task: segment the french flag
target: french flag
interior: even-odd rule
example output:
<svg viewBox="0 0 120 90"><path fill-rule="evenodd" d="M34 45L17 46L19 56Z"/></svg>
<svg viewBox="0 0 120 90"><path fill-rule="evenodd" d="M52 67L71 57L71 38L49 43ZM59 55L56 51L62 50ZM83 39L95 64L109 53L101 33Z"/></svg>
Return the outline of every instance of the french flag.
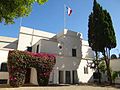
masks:
<svg viewBox="0 0 120 90"><path fill-rule="evenodd" d="M72 9L69 7L65 7L67 8L67 13L69 17L72 13Z"/></svg>

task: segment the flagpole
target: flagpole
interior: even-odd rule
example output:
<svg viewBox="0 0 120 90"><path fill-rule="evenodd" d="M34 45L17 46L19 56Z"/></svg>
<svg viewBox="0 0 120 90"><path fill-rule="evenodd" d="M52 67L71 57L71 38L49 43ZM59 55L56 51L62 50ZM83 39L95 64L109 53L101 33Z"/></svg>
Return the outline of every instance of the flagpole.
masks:
<svg viewBox="0 0 120 90"><path fill-rule="evenodd" d="M35 28L33 28L31 40L30 44L32 48L33 41L34 29Z"/></svg>
<svg viewBox="0 0 120 90"><path fill-rule="evenodd" d="M66 5L64 3L64 30L66 27Z"/></svg>
<svg viewBox="0 0 120 90"><path fill-rule="evenodd" d="M22 16L20 19L20 23L19 28L21 28L22 22Z"/></svg>

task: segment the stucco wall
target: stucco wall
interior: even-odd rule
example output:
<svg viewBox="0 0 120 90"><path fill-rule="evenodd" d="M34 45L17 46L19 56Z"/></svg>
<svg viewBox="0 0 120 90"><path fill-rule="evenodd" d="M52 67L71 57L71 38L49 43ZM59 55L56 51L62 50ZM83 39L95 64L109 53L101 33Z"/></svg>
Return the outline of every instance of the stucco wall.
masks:
<svg viewBox="0 0 120 90"><path fill-rule="evenodd" d="M94 53L90 47L89 46L88 41L82 40L82 58L89 59L93 59L94 57Z"/></svg>
<svg viewBox="0 0 120 90"><path fill-rule="evenodd" d="M17 49L18 38L17 40L17 38L13 38L9 37L0 36L0 49L6 48L9 49Z"/></svg>
<svg viewBox="0 0 120 90"><path fill-rule="evenodd" d="M89 58L93 58L94 56L93 52L92 51L90 47L89 49L88 43L87 41L83 41L81 38L81 34L76 32L70 31L66 29L64 31L56 35L57 37L56 36L56 41L54 41L46 40L42 39L36 43L33 47L33 52L36 52L37 46L38 44L39 46L39 52L44 52L52 54L55 54L56 56L56 64L52 72L51 73L50 80L49 80L50 82L58 84L59 82L58 77L59 79L59 71L63 71L64 76L62 77L64 77L64 81L63 81L65 84L65 80L66 78L65 73L66 71L70 71L71 75L71 84L72 82L72 71L75 70L77 71L78 82L80 82L87 83L87 82L92 80L92 77L94 70L93 70L89 68L88 69L88 74L84 74L84 66L87 66L87 61L82 59L82 57L86 59L86 58L88 59ZM76 49L76 55L78 56L74 57L72 55L72 49ZM59 45L63 47L60 50ZM88 56L91 55L93 56ZM33 71L32 73L34 73ZM34 82L33 80L32 82Z"/></svg>
<svg viewBox="0 0 120 90"><path fill-rule="evenodd" d="M64 72L64 84L65 82L65 71L70 71L71 73L71 84L72 82L72 72L73 70L77 70L79 66L80 62L80 59L78 58L73 57L69 57L57 56L56 59L56 64L54 68L52 74L51 72L52 76L50 79L50 81L52 81L54 83L58 84L59 83L58 79L59 77L59 73L57 72L62 71Z"/></svg>
<svg viewBox="0 0 120 90"><path fill-rule="evenodd" d="M37 78L37 73L35 68L31 68L31 72L30 79L30 83L35 84L33 85L38 85Z"/></svg>
<svg viewBox="0 0 120 90"><path fill-rule="evenodd" d="M58 44L58 43L50 40L49 42L49 40L41 39L40 41L36 43L33 47L33 50L31 51L36 52L37 46L38 44L39 46L39 52L43 52L47 53L58 54L58 49L59 51Z"/></svg>
<svg viewBox="0 0 120 90"><path fill-rule="evenodd" d="M120 59L114 59L110 60L110 66L113 71L120 71Z"/></svg>
<svg viewBox="0 0 120 90"><path fill-rule="evenodd" d="M63 47L61 52L63 52L63 55L66 56L72 56L72 49L76 49L77 54L76 52L77 56L77 57L81 57L81 39L80 41L81 37L80 39L80 33L75 32L71 31L65 29L64 32L63 36L62 34L60 35L58 35L57 40L62 46Z"/></svg>
<svg viewBox="0 0 120 90"><path fill-rule="evenodd" d="M54 35L55 37L55 34L43 31L37 30L30 28L25 27L21 27L20 30L18 41L18 48L16 49L21 50L23 51L27 49L27 46L32 46L41 39L48 39L53 37Z"/></svg>
<svg viewBox="0 0 120 90"><path fill-rule="evenodd" d="M7 63L8 54L9 50L0 49L0 69L1 67L1 63L6 62Z"/></svg>
<svg viewBox="0 0 120 90"><path fill-rule="evenodd" d="M7 63L7 59L9 50L1 49L0 50L0 70L1 68L1 63ZM7 82L8 85L9 83L9 73L7 72L0 72L0 79L8 79Z"/></svg>
<svg viewBox="0 0 120 90"><path fill-rule="evenodd" d="M75 70L77 71L78 81L78 82L82 82L87 83L91 78L94 71L92 69L88 68L88 74L84 74L84 66L88 65L86 59L90 58L89 59L94 57L94 55L91 49L90 47L89 49L88 42L83 40L82 41L82 36L80 33L72 31L70 31L66 29L61 33L56 35L55 34L42 31L35 30L30 28L22 27L21 27L18 40L18 50L22 50L23 51L27 49L27 46L31 46L32 44L33 48L32 51L35 52L36 52L36 48L39 43L39 52L44 52L57 55L56 56L56 64L52 72L51 71L50 81L51 81L58 84L59 82L58 78L59 76L58 72L60 71L60 70L64 72L64 84L65 82L65 73L66 71L70 71L71 75L71 84L72 82L72 71ZM36 71L33 67L31 70L31 75L30 82L37 85L37 76ZM1 62L7 62L8 50L0 50ZM74 57L72 55L72 49L76 49L76 55L78 56ZM63 47L60 50L59 45ZM54 39L51 38L54 37ZM16 38L15 40L17 40ZM15 45L17 45L16 43Z"/></svg>
<svg viewBox="0 0 120 90"><path fill-rule="evenodd" d="M87 67L88 63L87 65L87 60L82 59L79 66L78 70L79 74L78 72L79 80L79 82L84 83L93 82L93 72L95 72L92 68L91 70L89 66L88 68L88 74L85 74L84 71L84 67ZM91 62L89 59L88 62Z"/></svg>

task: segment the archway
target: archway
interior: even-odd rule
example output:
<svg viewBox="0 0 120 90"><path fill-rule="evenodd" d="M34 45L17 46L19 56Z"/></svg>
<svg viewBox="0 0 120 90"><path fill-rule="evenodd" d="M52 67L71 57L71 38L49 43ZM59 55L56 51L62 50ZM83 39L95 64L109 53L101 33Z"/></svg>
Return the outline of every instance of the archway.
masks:
<svg viewBox="0 0 120 90"><path fill-rule="evenodd" d="M8 58L8 66L9 78L9 82L11 86L16 87L22 86L24 84L25 80L26 69L32 67L36 69L37 73L37 79L38 83L40 86L43 85L48 85L48 83L51 70L52 72L53 67L55 64L56 60L54 55L42 53L34 53L19 51L15 50L13 51L9 51Z"/></svg>

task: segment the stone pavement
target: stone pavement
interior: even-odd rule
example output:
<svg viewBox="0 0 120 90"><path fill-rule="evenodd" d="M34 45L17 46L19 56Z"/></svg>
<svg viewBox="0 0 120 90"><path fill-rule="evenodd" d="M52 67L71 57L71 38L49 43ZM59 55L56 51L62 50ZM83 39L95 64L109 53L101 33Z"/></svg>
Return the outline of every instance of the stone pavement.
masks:
<svg viewBox="0 0 120 90"><path fill-rule="evenodd" d="M117 88L109 86L105 87L93 86L81 85L83 86L78 85L74 85L62 86L47 86L43 87L35 86L25 86L17 88L13 88L9 86L1 86L0 84L0 90L120 90L120 88Z"/></svg>

